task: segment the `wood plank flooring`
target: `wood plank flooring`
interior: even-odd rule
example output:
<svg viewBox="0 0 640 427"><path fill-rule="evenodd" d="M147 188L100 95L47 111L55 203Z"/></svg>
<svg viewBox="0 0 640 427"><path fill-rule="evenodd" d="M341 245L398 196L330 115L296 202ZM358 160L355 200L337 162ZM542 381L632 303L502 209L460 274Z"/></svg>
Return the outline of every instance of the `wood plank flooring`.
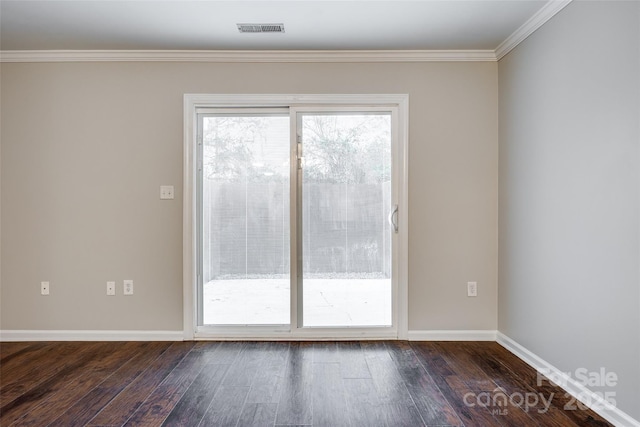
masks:
<svg viewBox="0 0 640 427"><path fill-rule="evenodd" d="M497 344L490 342L434 342L364 341L356 342L68 342L0 343L0 426L332 426L467 426L553 426L557 427L610 425L590 410L564 410L571 401L564 391L545 381L538 385L536 371Z"/></svg>

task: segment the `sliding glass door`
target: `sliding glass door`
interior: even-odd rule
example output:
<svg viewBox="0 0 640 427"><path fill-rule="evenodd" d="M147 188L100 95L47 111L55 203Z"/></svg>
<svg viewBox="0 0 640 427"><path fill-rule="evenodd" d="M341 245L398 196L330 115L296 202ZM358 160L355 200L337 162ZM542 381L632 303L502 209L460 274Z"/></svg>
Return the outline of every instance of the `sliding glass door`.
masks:
<svg viewBox="0 0 640 427"><path fill-rule="evenodd" d="M367 336L392 336L397 330L397 209L397 187L394 182L394 150L397 138L397 111L394 107L374 106L289 106L285 108L198 108L196 116L196 188L197 318L196 331L214 336L249 336L262 337L285 336L335 337L361 333Z"/></svg>
<svg viewBox="0 0 640 427"><path fill-rule="evenodd" d="M299 131L303 162L300 175L302 215L301 225L303 314L303 326L310 327L392 326L391 229L387 219L391 209L391 117L390 113L342 112L319 112L298 114Z"/></svg>
<svg viewBox="0 0 640 427"><path fill-rule="evenodd" d="M229 325L254 325L289 324L290 306L290 223L289 216L290 163L289 112L229 112L219 111L214 114L201 115L200 123L202 139L201 150L202 161L200 199L202 290L202 324Z"/></svg>

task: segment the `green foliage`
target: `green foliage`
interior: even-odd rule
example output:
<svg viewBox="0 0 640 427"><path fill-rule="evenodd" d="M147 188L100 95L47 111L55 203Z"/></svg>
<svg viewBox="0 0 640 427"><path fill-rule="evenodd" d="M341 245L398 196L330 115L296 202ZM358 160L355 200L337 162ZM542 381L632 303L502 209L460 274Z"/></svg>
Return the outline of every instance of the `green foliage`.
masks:
<svg viewBox="0 0 640 427"><path fill-rule="evenodd" d="M264 118L258 117L217 116L204 119L203 139L204 151L204 170L206 178L221 181L233 182L246 175L247 165L252 165L253 157L251 149L256 137L265 126Z"/></svg>
<svg viewBox="0 0 640 427"><path fill-rule="evenodd" d="M390 117L384 114L322 115L303 115L304 180L308 182L325 183L382 183L390 180ZM205 118L203 131L204 175L207 179L223 182L235 182L239 181L258 182L280 181L288 176L288 142L270 126L269 117L251 116L220 116ZM277 156L269 151L281 151Z"/></svg>
<svg viewBox="0 0 640 427"><path fill-rule="evenodd" d="M304 171L305 180L320 183L378 183L388 181L390 177L389 147L390 133L389 117L385 115L311 115L303 117L303 137L305 162Z"/></svg>
<svg viewBox="0 0 640 427"><path fill-rule="evenodd" d="M288 176L289 141L287 136L283 142L281 133L274 132L272 117L258 116L216 116L205 119L203 133L204 175L207 179L222 182L235 182L242 181L266 183L275 181L281 182L284 176ZM282 127L280 122L280 128L276 127L276 131ZM274 150L279 152L274 154Z"/></svg>

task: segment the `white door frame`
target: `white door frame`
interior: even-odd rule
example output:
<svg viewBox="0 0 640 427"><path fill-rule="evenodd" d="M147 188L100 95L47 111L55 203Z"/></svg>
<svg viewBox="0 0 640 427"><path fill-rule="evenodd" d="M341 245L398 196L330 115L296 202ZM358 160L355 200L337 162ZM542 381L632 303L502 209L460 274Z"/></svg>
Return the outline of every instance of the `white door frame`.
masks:
<svg viewBox="0 0 640 427"><path fill-rule="evenodd" d="M267 94L184 94L184 119L183 242L183 336L184 340L203 339L258 339L263 340L358 339L407 339L408 321L408 132L408 111L409 97L405 94L359 94L339 95L327 94L313 95ZM197 164L197 126L196 109L203 108L273 107L289 107L294 115L297 110L306 110L310 107L321 108L328 106L343 106L368 108L386 106L397 110L397 121L392 127L397 134L395 150L392 154L395 168L392 181L396 187L398 214L397 250L393 253L396 279L393 328L368 328L298 328L296 318L292 316L292 324L286 330L279 328L259 327L259 333L254 329L226 327L222 330L211 331L198 327L196 304L198 280L197 273L197 244L196 195L197 169L202 166ZM296 297L296 290L291 287L292 303ZM297 124L292 120L292 129ZM297 138L294 131L291 138ZM292 274L298 273L293 269ZM292 266L296 264L292 259Z"/></svg>

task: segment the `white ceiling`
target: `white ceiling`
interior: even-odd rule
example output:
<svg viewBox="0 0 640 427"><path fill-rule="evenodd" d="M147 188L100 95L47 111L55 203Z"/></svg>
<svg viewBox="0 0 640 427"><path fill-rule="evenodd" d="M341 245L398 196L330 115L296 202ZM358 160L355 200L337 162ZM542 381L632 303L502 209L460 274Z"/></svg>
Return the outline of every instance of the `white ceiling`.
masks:
<svg viewBox="0 0 640 427"><path fill-rule="evenodd" d="M227 1L117 1L66 0L32 1L0 0L0 50L15 50L423 50L494 49L545 5L546 0L436 0L346 1L339 0L247 1L243 0ZM239 34L236 23L284 23L285 34Z"/></svg>

